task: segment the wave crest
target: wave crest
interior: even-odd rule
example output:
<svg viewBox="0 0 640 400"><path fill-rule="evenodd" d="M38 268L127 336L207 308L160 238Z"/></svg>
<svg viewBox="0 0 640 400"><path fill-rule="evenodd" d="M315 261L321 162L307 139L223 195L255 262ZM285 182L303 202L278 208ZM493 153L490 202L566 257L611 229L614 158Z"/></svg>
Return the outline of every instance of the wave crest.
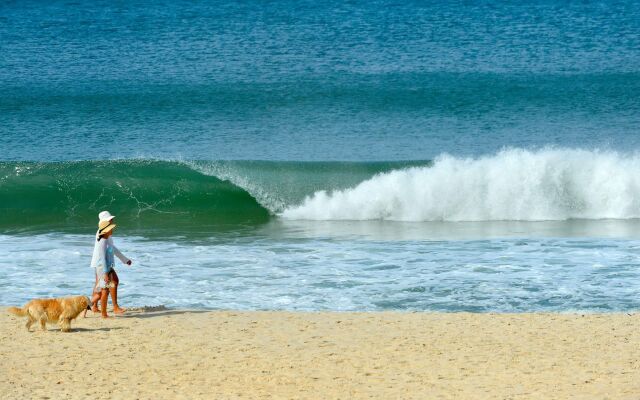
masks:
<svg viewBox="0 0 640 400"><path fill-rule="evenodd" d="M640 218L640 155L636 154L569 149L546 149L535 151L516 149L506 149L494 155L477 158L461 158L445 155L436 158L432 166L415 167L379 174L349 189L333 191L318 191L298 205L286 209L280 215L287 219L316 220L384 220L407 221L476 221L509 220L525 221L583 219L625 219Z"/></svg>

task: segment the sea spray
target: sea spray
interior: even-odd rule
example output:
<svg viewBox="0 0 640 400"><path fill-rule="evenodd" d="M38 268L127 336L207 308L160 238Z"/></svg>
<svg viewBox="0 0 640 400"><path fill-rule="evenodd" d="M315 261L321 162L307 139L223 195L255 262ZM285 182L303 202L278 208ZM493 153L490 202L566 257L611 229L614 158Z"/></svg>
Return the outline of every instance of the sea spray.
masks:
<svg viewBox="0 0 640 400"><path fill-rule="evenodd" d="M631 219L640 217L640 154L622 154L610 151L594 151L575 149L547 149L532 151L521 149L506 149L494 155L475 158L459 158L448 155L438 156L431 167L416 167L379 174L349 189L317 192L298 205L286 209L281 215L287 219L328 220L460 221L518 220L523 221L582 219Z"/></svg>

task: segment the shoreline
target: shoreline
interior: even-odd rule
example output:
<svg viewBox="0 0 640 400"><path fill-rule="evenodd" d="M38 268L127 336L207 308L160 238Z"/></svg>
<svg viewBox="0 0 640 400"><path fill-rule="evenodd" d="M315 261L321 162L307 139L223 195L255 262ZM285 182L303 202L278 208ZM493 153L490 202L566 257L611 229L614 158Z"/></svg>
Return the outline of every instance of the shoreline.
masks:
<svg viewBox="0 0 640 400"><path fill-rule="evenodd" d="M96 314L73 321L71 333L60 333L56 325L49 325L47 333L26 331L23 318L7 314L6 307L0 307L0 392L11 398L85 398L107 394L115 398L423 398L635 398L640 390L640 313L539 313L499 314L408 312L346 312L220 311L164 309L153 311L130 310L126 315L103 320Z"/></svg>

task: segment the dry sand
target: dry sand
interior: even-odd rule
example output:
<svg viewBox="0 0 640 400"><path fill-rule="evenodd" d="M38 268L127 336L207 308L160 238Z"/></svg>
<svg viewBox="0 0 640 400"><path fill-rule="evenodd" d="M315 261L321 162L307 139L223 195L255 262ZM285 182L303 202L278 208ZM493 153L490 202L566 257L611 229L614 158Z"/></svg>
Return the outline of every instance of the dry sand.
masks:
<svg viewBox="0 0 640 400"><path fill-rule="evenodd" d="M75 321L72 333L62 333L53 325L47 333L26 331L23 320L8 314L2 308L0 319L0 396L4 399L84 399L88 398L159 399L291 398L340 399L376 398L383 399L438 399L529 398L640 399L640 314L566 315L562 314L312 313L269 312L190 312L184 311L130 312L127 316L103 320L94 315Z"/></svg>

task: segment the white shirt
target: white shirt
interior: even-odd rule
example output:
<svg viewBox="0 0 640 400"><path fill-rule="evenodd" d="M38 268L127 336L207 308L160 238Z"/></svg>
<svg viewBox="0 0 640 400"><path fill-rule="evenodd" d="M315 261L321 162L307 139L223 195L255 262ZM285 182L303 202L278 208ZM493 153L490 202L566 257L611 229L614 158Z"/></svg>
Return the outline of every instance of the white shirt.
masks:
<svg viewBox="0 0 640 400"><path fill-rule="evenodd" d="M95 242L93 254L90 266L94 268L104 269L106 261L106 256L105 252L108 244L112 247L114 251L114 255L118 257L122 262L126 264L130 261L127 257L122 254L113 243L112 236L107 239L103 239Z"/></svg>

